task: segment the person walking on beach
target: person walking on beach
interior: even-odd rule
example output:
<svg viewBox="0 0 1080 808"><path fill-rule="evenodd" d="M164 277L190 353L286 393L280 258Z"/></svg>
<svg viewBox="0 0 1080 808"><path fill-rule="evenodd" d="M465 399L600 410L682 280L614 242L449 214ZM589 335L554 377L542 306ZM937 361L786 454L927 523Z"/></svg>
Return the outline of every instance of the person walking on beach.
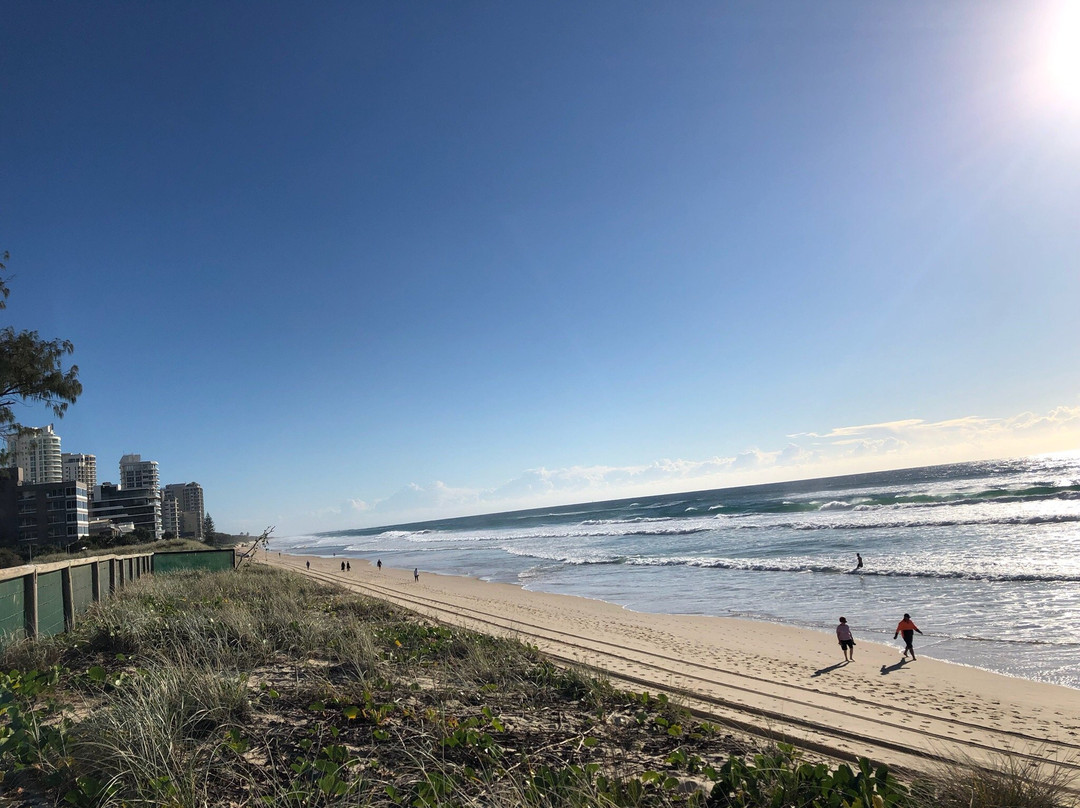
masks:
<svg viewBox="0 0 1080 808"><path fill-rule="evenodd" d="M377 568L380 573L382 568L382 563L380 558L377 561Z"/></svg>
<svg viewBox="0 0 1080 808"><path fill-rule="evenodd" d="M344 561L341 562L341 568L340 566L341 571L345 571L346 569L346 562Z"/></svg>
<svg viewBox="0 0 1080 808"><path fill-rule="evenodd" d="M414 573L414 582L418 582L419 580L419 575L418 568L414 568L413 575Z"/></svg>
<svg viewBox="0 0 1080 808"><path fill-rule="evenodd" d="M310 569L310 561L307 561L306 563L306 567L309 571Z"/></svg>
<svg viewBox="0 0 1080 808"><path fill-rule="evenodd" d="M346 561L345 565L346 571L351 571L351 562L347 561Z"/></svg>
<svg viewBox="0 0 1080 808"><path fill-rule="evenodd" d="M913 646L913 637L915 632L922 633L910 618L910 614L905 613L902 620L898 624L894 636L894 640L902 633L905 644L905 648L902 656L906 659L909 651L913 662L916 658Z"/></svg>
<svg viewBox="0 0 1080 808"><path fill-rule="evenodd" d="M845 661L853 661L853 651L855 644L850 627L847 623L846 617L840 616L839 623L836 628L837 637L844 656Z"/></svg>

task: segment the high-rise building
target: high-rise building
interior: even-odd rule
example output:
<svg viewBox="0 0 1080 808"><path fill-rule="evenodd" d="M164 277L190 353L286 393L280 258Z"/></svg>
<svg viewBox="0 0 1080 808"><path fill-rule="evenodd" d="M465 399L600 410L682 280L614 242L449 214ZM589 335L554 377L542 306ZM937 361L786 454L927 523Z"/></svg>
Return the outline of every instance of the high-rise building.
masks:
<svg viewBox="0 0 1080 808"><path fill-rule="evenodd" d="M160 488L158 462L149 460L143 461L140 454L125 454L121 459L119 464L120 470L120 489L152 489L155 493Z"/></svg>
<svg viewBox="0 0 1080 808"><path fill-rule="evenodd" d="M95 520L107 519L115 524L132 523L137 528L144 528L151 533L154 539L160 539L162 535L162 520L161 497L159 489L121 487L110 483L103 483L95 488L92 506L92 515Z"/></svg>
<svg viewBox="0 0 1080 808"><path fill-rule="evenodd" d="M63 481L81 481L86 487L88 491L92 491L97 484L96 476L96 456L91 454L62 453Z"/></svg>
<svg viewBox="0 0 1080 808"><path fill-rule="evenodd" d="M23 484L19 468L0 474L0 544L12 546L19 543L65 547L85 540L89 535L88 498L85 486L75 481L33 484Z"/></svg>
<svg viewBox="0 0 1080 808"><path fill-rule="evenodd" d="M23 470L25 484L57 483L63 480L60 444L62 439L53 432L53 424L46 427L36 428L20 428L7 437L8 450L13 456L10 462Z"/></svg>
<svg viewBox="0 0 1080 808"><path fill-rule="evenodd" d="M176 535L195 538L200 540L204 539L203 530L204 508L203 488L196 482L180 484L168 484L162 491L163 530L170 530L166 525L166 510L171 507L176 513ZM170 506L165 503L175 503Z"/></svg>
<svg viewBox="0 0 1080 808"><path fill-rule="evenodd" d="M163 536L179 537L181 534L181 518L180 503L170 494L167 489L161 489L161 509L162 531Z"/></svg>

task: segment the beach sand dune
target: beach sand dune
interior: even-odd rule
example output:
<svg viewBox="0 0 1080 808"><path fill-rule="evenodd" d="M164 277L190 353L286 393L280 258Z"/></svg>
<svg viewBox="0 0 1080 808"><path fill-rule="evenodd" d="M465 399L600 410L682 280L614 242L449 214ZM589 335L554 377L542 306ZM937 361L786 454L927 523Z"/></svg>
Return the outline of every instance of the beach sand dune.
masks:
<svg viewBox="0 0 1080 808"><path fill-rule="evenodd" d="M256 560L317 576L321 580L393 602L440 621L490 633L516 637L563 661L591 667L631 689L667 692L698 713L720 723L782 740L843 760L864 756L904 771L927 770L940 761L971 761L989 764L1006 752L1036 767L1056 767L1071 775L1080 775L1080 691L920 657L917 662L901 661L899 647L859 640L854 661L846 664L833 635L769 623L728 618L636 613L602 601L527 591L513 585L489 583L470 578L422 573L417 584L411 570L377 569L363 561L350 558L352 572L340 571L341 560L257 552Z"/></svg>

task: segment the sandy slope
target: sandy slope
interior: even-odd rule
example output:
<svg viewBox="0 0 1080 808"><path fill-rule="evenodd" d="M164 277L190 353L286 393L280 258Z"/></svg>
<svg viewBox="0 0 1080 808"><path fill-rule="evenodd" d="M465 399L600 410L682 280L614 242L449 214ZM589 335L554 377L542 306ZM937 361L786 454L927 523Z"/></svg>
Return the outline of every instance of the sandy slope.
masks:
<svg viewBox="0 0 1080 808"><path fill-rule="evenodd" d="M721 721L767 732L840 757L866 756L905 769L927 768L935 758L987 760L1004 749L1029 758L1033 765L1058 765L1071 775L1080 775L1080 690L1023 680L926 658L902 664L897 647L859 640L858 623L852 624L858 644L855 661L846 665L833 635L773 624L726 618L641 614L595 600L526 591L516 586L488 583L469 578L421 573L419 584L412 581L412 571L385 568L380 572L361 560L350 559L351 572L341 572L339 559L280 555L259 550L255 559L314 575L321 579L396 602L441 620L490 632L514 634L556 656L597 667L614 679L627 678L636 688L674 692L686 704Z"/></svg>

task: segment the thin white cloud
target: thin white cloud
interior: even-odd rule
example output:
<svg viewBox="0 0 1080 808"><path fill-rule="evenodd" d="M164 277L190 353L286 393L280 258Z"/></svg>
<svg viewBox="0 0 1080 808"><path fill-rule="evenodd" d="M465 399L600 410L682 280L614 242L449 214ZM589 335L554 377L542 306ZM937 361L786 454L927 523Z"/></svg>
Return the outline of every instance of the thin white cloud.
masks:
<svg viewBox="0 0 1080 808"><path fill-rule="evenodd" d="M908 419L897 421L866 425L834 428L825 434L812 433L798 433L788 436L793 439L798 438L827 439L885 432L897 432L919 426L925 423L922 419Z"/></svg>

